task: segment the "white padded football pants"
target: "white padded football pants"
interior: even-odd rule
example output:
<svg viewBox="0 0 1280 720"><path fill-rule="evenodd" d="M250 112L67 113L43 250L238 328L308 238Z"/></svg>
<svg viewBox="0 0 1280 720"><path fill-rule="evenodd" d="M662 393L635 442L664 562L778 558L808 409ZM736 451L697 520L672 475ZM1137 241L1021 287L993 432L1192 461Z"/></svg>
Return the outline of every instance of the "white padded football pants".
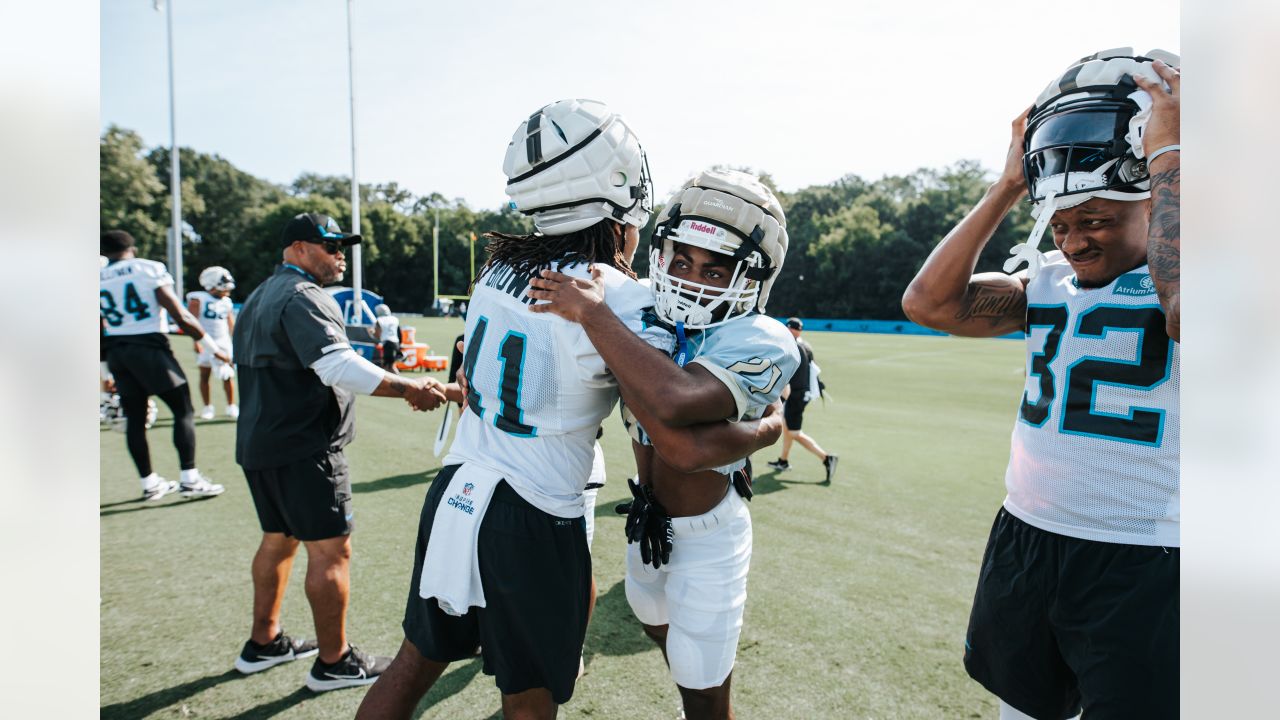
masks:
<svg viewBox="0 0 1280 720"><path fill-rule="evenodd" d="M752 548L752 525L746 502L730 488L722 501L709 512L698 516L673 518L674 540L670 563L656 570L642 563L638 545L628 545L625 587L628 601L636 617L647 626L669 625L666 646L671 673L678 686L689 689L705 689L721 685L733 669L746 599L746 584Z"/></svg>

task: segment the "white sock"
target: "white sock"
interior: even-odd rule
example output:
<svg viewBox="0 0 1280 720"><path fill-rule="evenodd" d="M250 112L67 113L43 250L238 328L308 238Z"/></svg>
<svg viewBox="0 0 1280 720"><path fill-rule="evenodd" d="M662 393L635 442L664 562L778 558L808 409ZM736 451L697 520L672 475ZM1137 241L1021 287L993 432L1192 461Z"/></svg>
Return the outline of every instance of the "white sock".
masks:
<svg viewBox="0 0 1280 720"><path fill-rule="evenodd" d="M181 483L184 485L192 485L198 482L200 478L199 471L195 468L188 470L181 470Z"/></svg>
<svg viewBox="0 0 1280 720"><path fill-rule="evenodd" d="M156 486L160 482L162 478L153 472L147 476L141 478L141 482L143 490L149 490Z"/></svg>
<svg viewBox="0 0 1280 720"><path fill-rule="evenodd" d="M1002 700L998 703L1000 707L999 720L1036 720L1036 719L1018 710Z"/></svg>
<svg viewBox="0 0 1280 720"><path fill-rule="evenodd" d="M999 702L1000 708L999 720L1037 720L1023 713L1002 700ZM1080 716L1079 714L1070 720L1079 720Z"/></svg>

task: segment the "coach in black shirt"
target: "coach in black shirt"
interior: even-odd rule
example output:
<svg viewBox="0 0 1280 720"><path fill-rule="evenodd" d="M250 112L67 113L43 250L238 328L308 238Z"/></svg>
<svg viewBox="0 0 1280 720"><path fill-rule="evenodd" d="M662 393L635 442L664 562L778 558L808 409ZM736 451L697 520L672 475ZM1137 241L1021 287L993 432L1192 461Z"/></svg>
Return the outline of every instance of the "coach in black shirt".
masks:
<svg viewBox="0 0 1280 720"><path fill-rule="evenodd" d="M345 624L349 585L350 533L352 529L351 488L343 448L354 438L354 393L404 398L417 410L435 409L445 398L441 384L433 379L411 380L390 374L359 357L350 347L339 305L321 287L340 281L346 268L344 250L361 239L358 235L343 234L332 217L306 212L289 221L282 236L283 264L246 299L234 329L241 394L241 417L237 426L236 459L245 472L264 536L253 561L254 601L252 633L234 666L243 673L257 672L281 663L319 653L305 684L315 691L372 683L389 660L367 655L346 643ZM280 606L299 541L307 546L306 594L313 613L318 642L289 638L280 627Z"/></svg>

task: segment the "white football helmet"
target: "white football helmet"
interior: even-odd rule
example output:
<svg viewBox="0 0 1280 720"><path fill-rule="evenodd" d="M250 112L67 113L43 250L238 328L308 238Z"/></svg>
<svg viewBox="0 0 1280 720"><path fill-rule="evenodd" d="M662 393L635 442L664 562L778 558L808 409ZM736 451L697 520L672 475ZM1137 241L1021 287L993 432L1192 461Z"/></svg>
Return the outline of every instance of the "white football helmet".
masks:
<svg viewBox="0 0 1280 720"><path fill-rule="evenodd" d="M740 171L711 169L702 172L685 182L669 200L653 235L649 271L657 316L673 323L682 323L689 329L708 328L756 310L764 313L772 285L783 264L788 244L785 215L777 198L757 177ZM734 263L728 288L720 288L673 277L668 271L677 243L695 246L731 257Z"/></svg>
<svg viewBox="0 0 1280 720"><path fill-rule="evenodd" d="M546 235L562 235L584 229L606 218L638 227L645 225L652 210L653 193L646 156L634 133L620 116L598 101L580 99L561 100L540 109L519 125L506 151L503 168L508 179L506 190L513 208L533 217L537 230Z"/></svg>
<svg viewBox="0 0 1280 720"><path fill-rule="evenodd" d="M235 284L234 279L230 272L221 266L212 266L205 269L200 273L199 278L200 285L207 291L220 290L229 291L235 288Z"/></svg>
<svg viewBox="0 0 1280 720"><path fill-rule="evenodd" d="M1159 83L1163 82L1152 67L1156 58L1176 68L1181 64L1177 55L1158 49L1136 56L1130 47L1102 51L1077 61L1040 93L1029 115L1024 140L1023 168L1033 215L1038 220L1027 242L1016 246L1004 269L1011 272L1023 261L1027 261L1029 275L1034 276L1041 258L1037 246L1055 210L1073 207L1095 197L1128 202L1150 198L1150 182L1141 139L1150 116L1151 98L1132 81L1136 74Z"/></svg>
<svg viewBox="0 0 1280 720"><path fill-rule="evenodd" d="M389 307L385 304L378 304L374 310L376 315L380 317L390 316L391 312Z"/></svg>

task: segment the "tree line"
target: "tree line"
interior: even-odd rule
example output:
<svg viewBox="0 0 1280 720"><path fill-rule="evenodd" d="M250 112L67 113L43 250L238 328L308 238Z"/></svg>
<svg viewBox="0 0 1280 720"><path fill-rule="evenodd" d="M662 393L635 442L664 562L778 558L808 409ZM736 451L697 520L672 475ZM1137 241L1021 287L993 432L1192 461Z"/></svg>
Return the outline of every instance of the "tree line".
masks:
<svg viewBox="0 0 1280 720"><path fill-rule="evenodd" d="M782 193L765 172L761 179L777 193L787 215L790 242L786 261L770 297L769 314L813 317L903 320L899 297L932 248L977 202L993 178L977 162L963 160L952 165L869 181L851 174L830 183ZM225 266L237 278L239 301L271 272L280 257L279 234L290 217L302 212L320 212L335 217L345 230L351 227L350 178L303 173L287 187L258 178L216 155L180 147L183 222L190 226L183 234L184 286L194 290L200 270L211 265ZM438 193L418 197L393 182L360 185L364 286L383 296L396 312L423 312L432 299L432 228L439 219L440 294L467 294L470 281L470 241L475 232L477 267L484 262L484 232L531 233L531 221L510 208L472 210L462 199L450 200ZM139 256L164 261L170 213L169 148L146 148L138 133L111 125L100 138L100 228L128 230L137 239ZM1028 235L1032 222L1024 206L1006 218L979 259L978 271L999 270L1010 248ZM647 240L660 213L653 213L634 263L642 277L648 266Z"/></svg>

